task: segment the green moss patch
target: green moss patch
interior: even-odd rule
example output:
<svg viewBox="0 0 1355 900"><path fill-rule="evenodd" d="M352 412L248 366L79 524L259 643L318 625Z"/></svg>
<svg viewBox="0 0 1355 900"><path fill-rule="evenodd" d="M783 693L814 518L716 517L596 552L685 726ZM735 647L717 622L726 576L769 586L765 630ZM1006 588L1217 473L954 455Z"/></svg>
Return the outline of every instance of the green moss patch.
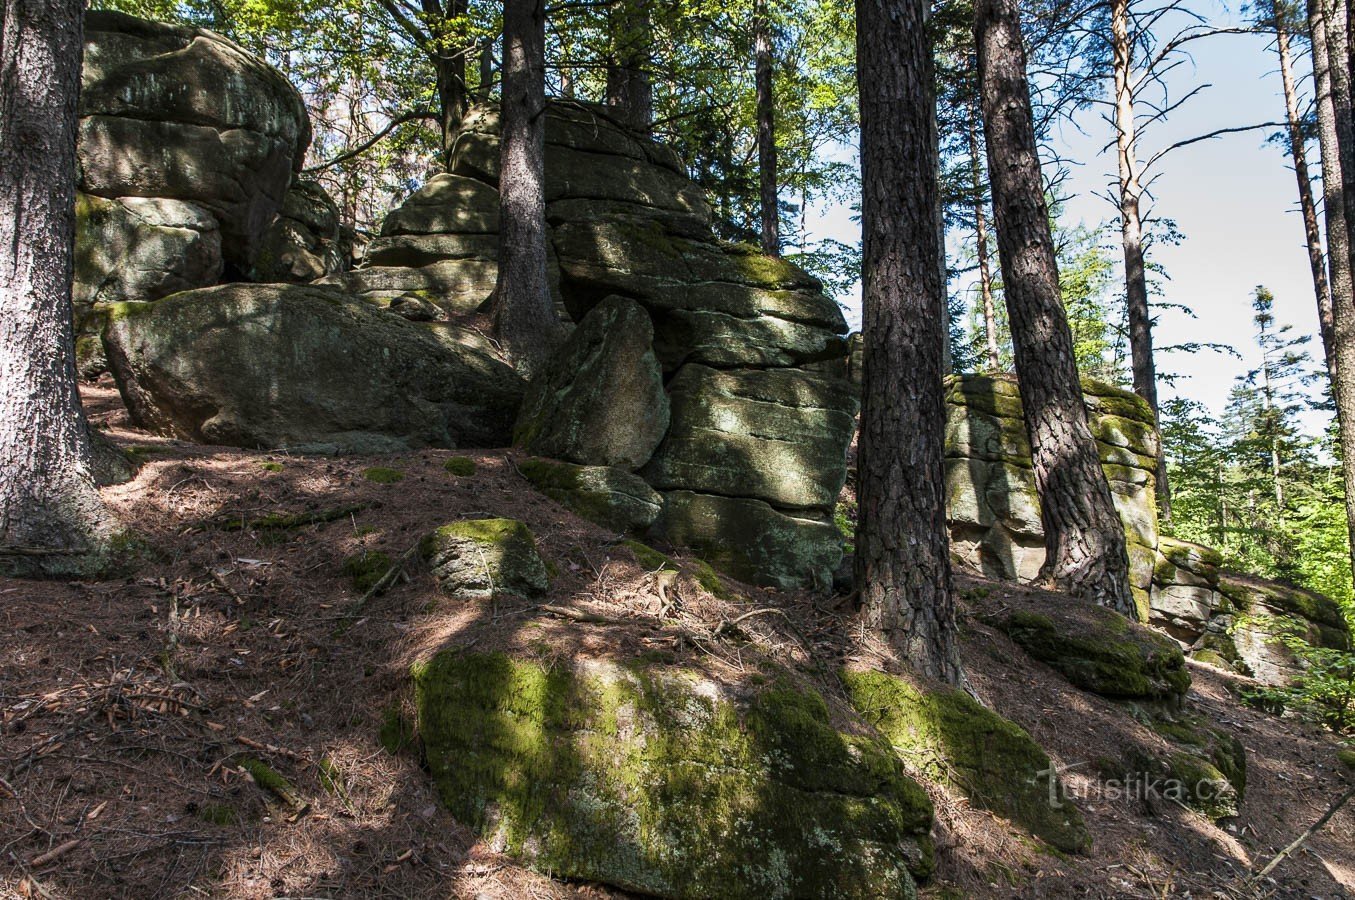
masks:
<svg viewBox="0 0 1355 900"><path fill-rule="evenodd" d="M401 470L385 467L370 467L363 470L362 477L371 482L381 484L392 484L403 480L405 476Z"/></svg>
<svg viewBox="0 0 1355 900"><path fill-rule="evenodd" d="M632 540L622 541L622 546L627 548L642 567L650 571L668 570L679 571L679 566L673 559L641 542Z"/></svg>
<svg viewBox="0 0 1355 900"><path fill-rule="evenodd" d="M477 470L476 462L468 457L460 456L448 458L444 463L444 469L450 474L456 477L469 477L474 475Z"/></svg>
<svg viewBox="0 0 1355 900"><path fill-rule="evenodd" d="M1181 649L1174 641L1139 625L1108 609L1084 605L1057 622L1051 616L1027 611L1015 611L982 617L984 621L1004 632L1030 655L1053 668L1079 688L1111 698L1176 701L1189 690L1190 680Z"/></svg>
<svg viewBox="0 0 1355 900"><path fill-rule="evenodd" d="M260 464L260 468L271 473L279 473L284 471L284 465L280 463L272 461L266 461L261 463Z"/></svg>
<svg viewBox="0 0 1355 900"><path fill-rule="evenodd" d="M845 735L833 728L822 697L781 680L738 696L687 671L593 663L574 669L491 655L459 655L448 651L413 669L420 734L440 797L457 818L540 871L667 897L913 897L912 874L930 871L932 806L921 788L906 776L893 753L878 740Z"/></svg>
<svg viewBox="0 0 1355 900"><path fill-rule="evenodd" d="M380 551L368 550L345 559L341 568L343 574L352 579L355 589L365 594L389 571L393 563L389 555Z"/></svg>
<svg viewBox="0 0 1355 900"><path fill-rule="evenodd" d="M1348 769L1355 770L1355 749L1343 748L1337 750L1336 756L1339 763Z"/></svg>
<svg viewBox="0 0 1355 900"><path fill-rule="evenodd" d="M987 809L1015 823L1057 849L1077 853L1090 847L1091 839L1078 809L1065 796L1049 757L1024 729L980 705L968 694L953 689L923 691L902 679L878 672L844 672L842 678L855 709L918 771L963 793L975 807Z"/></svg>

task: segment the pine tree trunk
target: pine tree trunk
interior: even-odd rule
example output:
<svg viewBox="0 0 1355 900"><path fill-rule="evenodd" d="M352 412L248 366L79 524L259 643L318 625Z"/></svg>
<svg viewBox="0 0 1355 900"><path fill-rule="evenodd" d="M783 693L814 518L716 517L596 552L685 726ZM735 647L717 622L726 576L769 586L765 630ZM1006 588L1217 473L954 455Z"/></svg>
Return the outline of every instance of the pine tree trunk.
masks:
<svg viewBox="0 0 1355 900"><path fill-rule="evenodd" d="M753 26L755 50L755 79L761 213L761 246L764 253L780 257L780 245L776 142L775 138L773 64L771 27L767 9L767 0L755 0Z"/></svg>
<svg viewBox="0 0 1355 900"><path fill-rule="evenodd" d="M1344 22L1345 5L1326 0L1308 0L1307 11L1312 46L1318 133L1322 170L1329 279L1332 301L1333 354L1328 360L1337 412L1346 513L1353 569L1355 565L1355 286L1352 282L1350 229L1347 224L1343 193L1345 174L1355 162L1355 136L1351 133L1349 80L1343 66L1331 64L1346 59L1344 30L1327 28L1328 16L1338 11Z"/></svg>
<svg viewBox="0 0 1355 900"><path fill-rule="evenodd" d="M479 80L477 98L482 102L487 101L490 96L493 80L494 72L493 41L487 38L481 43L478 60Z"/></svg>
<svg viewBox="0 0 1355 900"><path fill-rule="evenodd" d="M1112 54L1117 142L1118 181L1123 253L1125 263L1126 297L1133 389L1151 407L1156 425L1161 424L1147 283L1141 204L1143 192L1136 152L1136 128L1132 76L1133 44L1129 30L1129 0L1112 0L1111 11ZM1156 488L1160 519L1165 523L1171 522L1171 496L1165 454L1159 454L1156 473Z"/></svg>
<svg viewBox="0 0 1355 900"><path fill-rule="evenodd" d="M856 0L861 123L864 384L858 455L858 520L856 570L866 624L885 638L918 673L956 685L964 681L957 648L942 464L944 425L942 353L946 307L937 261L940 252L936 223L940 203L937 170L934 74L923 0Z"/></svg>
<svg viewBox="0 0 1355 900"><path fill-rule="evenodd" d="M988 367L991 373L1001 372L1001 363L988 247L989 237L985 211L982 165L979 146L980 116L976 103L970 106L968 142L976 237L977 258Z"/></svg>
<svg viewBox="0 0 1355 900"><path fill-rule="evenodd" d="M514 366L529 379L541 369L553 346L558 323L547 280L544 186L544 142L545 118L544 67L545 19L544 0L506 0L504 10L504 48L500 192L501 212L499 271L493 306L497 335Z"/></svg>
<svg viewBox="0 0 1355 900"><path fill-rule="evenodd" d="M606 105L613 108L619 120L635 133L648 136L651 132L653 121L653 95L649 70L652 50L652 33L649 0L616 0L609 17L612 32L613 50L607 66L605 93Z"/></svg>
<svg viewBox="0 0 1355 900"><path fill-rule="evenodd" d="M1276 27L1277 46L1286 108L1290 156L1294 165L1311 273L1319 317L1320 333L1330 375L1334 370L1334 330L1331 293L1327 281L1324 255L1309 171L1292 64L1289 32L1284 20L1285 10L1278 1L1271 5Z"/></svg>
<svg viewBox="0 0 1355 900"><path fill-rule="evenodd" d="M1040 577L1074 596L1138 617L1129 587L1124 527L1115 509L1089 426L1073 351L1072 337L1061 302L1056 261L1038 155L1016 0L979 0L975 8L975 30L990 180L1007 309L1045 533L1047 558Z"/></svg>
<svg viewBox="0 0 1355 900"><path fill-rule="evenodd" d="M6 570L37 574L81 571L84 564L97 564L111 523L93 482L88 428L76 389L72 319L76 123L82 41L83 3L79 0L4 0L0 36L0 563Z"/></svg>

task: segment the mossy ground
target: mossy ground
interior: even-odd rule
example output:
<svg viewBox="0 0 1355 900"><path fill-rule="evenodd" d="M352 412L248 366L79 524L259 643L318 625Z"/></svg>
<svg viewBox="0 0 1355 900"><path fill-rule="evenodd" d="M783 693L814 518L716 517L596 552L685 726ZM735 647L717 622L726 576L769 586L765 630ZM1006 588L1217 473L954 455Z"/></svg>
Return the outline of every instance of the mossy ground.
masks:
<svg viewBox="0 0 1355 900"><path fill-rule="evenodd" d="M403 480L405 476L403 472L393 468L376 466L364 469L362 473L363 478L371 482L381 484L393 484Z"/></svg>
<svg viewBox="0 0 1355 900"><path fill-rule="evenodd" d="M462 456L455 456L446 460L443 467L450 474L456 477L468 477L473 476L476 472L476 463L472 459Z"/></svg>
<svg viewBox="0 0 1355 900"><path fill-rule="evenodd" d="M911 870L924 873L932 865L926 833L933 812L924 792L904 775L893 753L876 741L842 734L830 725L827 707L818 695L778 679L744 702L711 695L690 672L611 667L574 670L495 655L458 655L448 652L414 668L420 734L442 799L459 819L502 840L510 851L549 871L673 897L777 896L850 897L912 896Z"/></svg>
<svg viewBox="0 0 1355 900"><path fill-rule="evenodd" d="M352 579L355 589L364 594L372 588L390 570L392 563L390 556L382 551L367 550L345 559L341 569L344 574Z"/></svg>

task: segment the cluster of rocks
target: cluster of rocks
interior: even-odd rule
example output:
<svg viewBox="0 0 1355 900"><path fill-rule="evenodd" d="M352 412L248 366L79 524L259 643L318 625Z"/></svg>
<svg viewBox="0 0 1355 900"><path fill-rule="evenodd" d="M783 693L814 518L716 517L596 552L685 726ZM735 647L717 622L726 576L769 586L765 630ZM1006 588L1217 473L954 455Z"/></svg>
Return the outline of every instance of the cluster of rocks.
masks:
<svg viewBox="0 0 1355 900"><path fill-rule="evenodd" d="M306 281L342 267L344 257L337 210L319 186L296 177L311 136L303 98L283 75L230 41L208 30L146 21L115 12L95 10L87 14L79 114L75 316L82 368L90 375L102 368L97 337L102 311L115 302L151 300L225 280Z"/></svg>
<svg viewBox="0 0 1355 900"><path fill-rule="evenodd" d="M1283 684L1298 673L1300 664L1281 638L1289 634L1317 648L1349 649L1351 636L1339 606L1329 598L1295 586L1221 570L1222 558L1216 549L1165 537L1159 543L1159 558L1154 572L1150 622L1180 641L1197 660L1249 675L1266 684Z"/></svg>
<svg viewBox="0 0 1355 900"><path fill-rule="evenodd" d="M1159 534L1155 472L1161 448L1150 407L1133 393L1089 380L1083 383L1091 430L1126 533L1132 588L1141 618L1175 638L1196 659L1236 670L1269 684L1282 684L1297 672L1294 656L1277 638L1286 629L1294 629L1316 647L1348 648L1350 635L1338 606L1328 598L1284 584L1220 571L1221 555L1212 549ZM1027 582L1035 579L1045 559L1041 514L1017 384L1008 377L960 376L948 380L946 454L947 497L952 557L960 565L991 578Z"/></svg>

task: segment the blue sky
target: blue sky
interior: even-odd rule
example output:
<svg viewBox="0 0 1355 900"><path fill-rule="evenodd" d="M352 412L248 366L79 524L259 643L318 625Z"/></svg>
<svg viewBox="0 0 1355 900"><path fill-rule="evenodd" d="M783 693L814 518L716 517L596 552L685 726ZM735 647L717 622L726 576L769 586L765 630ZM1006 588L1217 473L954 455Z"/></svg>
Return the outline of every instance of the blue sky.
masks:
<svg viewBox="0 0 1355 900"><path fill-rule="evenodd" d="M1280 146L1265 142L1268 130L1231 135L1174 151L1160 165L1161 176L1153 186L1157 214L1174 219L1185 240L1178 246L1156 246L1152 257L1168 274L1163 300L1193 308L1196 318L1163 310L1154 335L1159 347L1189 341L1217 342L1237 347L1242 359L1214 352L1171 354L1159 359L1159 370L1183 376L1174 387L1162 385L1163 396L1181 394L1198 400L1216 412L1221 410L1234 378L1258 364L1252 344L1250 297L1255 286L1262 283L1274 292L1276 319L1294 326L1295 332L1312 335L1309 352L1320 362L1316 310L1298 210L1295 177ZM1207 82L1214 85L1144 137L1143 156L1167 144L1221 127L1283 120L1284 109L1277 55L1263 36L1223 35L1194 44L1193 63L1174 72L1177 88ZM1072 127L1062 127L1054 142L1064 157L1079 162L1066 186L1066 222L1113 222L1114 208L1097 194L1110 185L1115 165L1114 152L1098 152L1114 135L1091 111L1078 120L1085 134ZM818 209L816 234L854 240L860 234L847 209ZM1236 18L1217 5L1199 7L1218 25L1236 24ZM1303 93L1310 93L1307 58L1297 61ZM849 320L859 323L859 297L852 297ZM1118 232L1108 231L1113 257L1119 259ZM1310 147L1310 168L1319 173L1316 145Z"/></svg>

